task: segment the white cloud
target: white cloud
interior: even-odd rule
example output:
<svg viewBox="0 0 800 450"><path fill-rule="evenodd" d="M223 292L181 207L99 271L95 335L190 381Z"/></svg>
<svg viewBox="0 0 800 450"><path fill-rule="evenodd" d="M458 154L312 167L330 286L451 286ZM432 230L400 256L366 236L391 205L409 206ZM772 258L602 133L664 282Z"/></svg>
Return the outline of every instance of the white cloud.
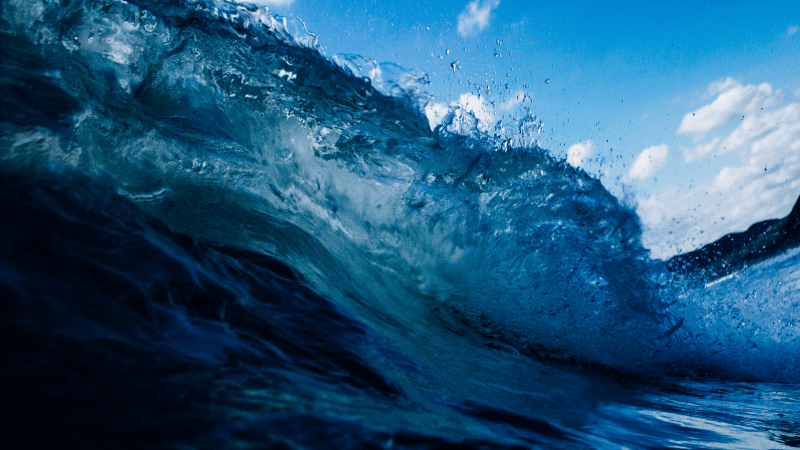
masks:
<svg viewBox="0 0 800 450"><path fill-rule="evenodd" d="M733 131L726 136L718 136L699 143L695 148L684 152L687 161L736 151L740 157L739 164L729 164L718 171L712 180L680 189L673 187L639 202L638 211L645 227L643 241L652 251L653 256L665 257L678 252L688 251L715 240L727 233L744 231L755 222L785 216L791 209L800 194L800 102L794 102L773 110L751 110ZM733 90L744 90L756 87L729 83L721 90L720 97ZM778 101L773 97L765 106ZM755 99L759 94L751 94L749 98Z"/></svg>
<svg viewBox="0 0 800 450"><path fill-rule="evenodd" d="M488 26L492 10L499 6L501 0L474 0L467 5L462 13L458 17L458 24L457 29L459 34L464 37L472 36L478 34Z"/></svg>
<svg viewBox="0 0 800 450"><path fill-rule="evenodd" d="M788 36L791 36L795 34L799 31L800 31L800 27L796 26L789 26L786 32Z"/></svg>
<svg viewBox="0 0 800 450"><path fill-rule="evenodd" d="M628 174L631 179L640 180L648 178L654 174L657 170L661 168L666 161L668 155L669 149L668 145L663 144L644 149L635 160Z"/></svg>
<svg viewBox="0 0 800 450"><path fill-rule="evenodd" d="M591 140L586 140L586 141L575 143L567 150L567 162L574 167L584 167L594 153L595 145Z"/></svg>
<svg viewBox="0 0 800 450"><path fill-rule="evenodd" d="M773 93L772 87L767 83L763 83L757 86L751 85L744 86L730 78L710 84L708 91L712 95L718 95L713 102L685 115L678 129L678 134L702 134L728 122L735 116L745 116L754 114L761 109L770 107L776 104L779 98L780 92Z"/></svg>
<svg viewBox="0 0 800 450"><path fill-rule="evenodd" d="M752 224L764 220L783 217L790 212L800 193L800 160L795 157L779 166L767 167L766 171L762 161L751 161L746 157L741 166L723 168L711 182L680 190L673 188L639 201L637 211L644 225L643 244L651 249L652 257L663 258L682 252L690 251L715 240L729 233L745 231Z"/></svg>
<svg viewBox="0 0 800 450"><path fill-rule="evenodd" d="M782 154L787 146L798 145L800 118L800 103L792 103L778 110L747 118L721 143L723 153L742 148L749 148L754 155L763 151L776 151Z"/></svg>
<svg viewBox="0 0 800 450"><path fill-rule="evenodd" d="M499 103L497 109L504 112L513 110L517 107L521 105L526 99L531 99L528 93L522 90L517 90L513 96L506 99Z"/></svg>
<svg viewBox="0 0 800 450"><path fill-rule="evenodd" d="M709 95L716 96L737 86L741 85L731 77L727 77L727 78L713 82L709 86L707 89Z"/></svg>
<svg viewBox="0 0 800 450"><path fill-rule="evenodd" d="M793 142L795 129L800 123L800 103L792 103L778 110L761 112L757 115L746 116L731 134L724 138L717 137L708 142L699 144L693 149L684 151L684 158L687 162L713 155L720 155L743 149L750 149L755 152L765 148L773 148L791 146Z"/></svg>
<svg viewBox="0 0 800 450"><path fill-rule="evenodd" d="M685 161L690 162L707 156L713 153L720 146L718 145L721 141L721 138L715 137L709 142L698 145L692 149L686 148L682 148L682 153Z"/></svg>

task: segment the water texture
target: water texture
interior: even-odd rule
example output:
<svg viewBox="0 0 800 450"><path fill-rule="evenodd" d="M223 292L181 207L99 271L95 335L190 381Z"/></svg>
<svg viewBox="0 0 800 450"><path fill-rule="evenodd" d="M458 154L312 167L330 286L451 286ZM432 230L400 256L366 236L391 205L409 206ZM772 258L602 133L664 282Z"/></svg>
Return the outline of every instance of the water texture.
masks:
<svg viewBox="0 0 800 450"><path fill-rule="evenodd" d="M347 54L326 58L315 46L315 36L290 36L282 19L254 6L206 1L3 1L0 5L0 228L0 292L4 340L3 393L14 418L6 423L7 433L32 443L84 448L783 448L799 446L797 289L799 249L788 249L717 279L673 274L641 245L639 219L629 204L612 196L600 182L538 147L539 120L527 114L506 129L485 130L469 112L454 106L433 130L426 118L425 74Z"/></svg>

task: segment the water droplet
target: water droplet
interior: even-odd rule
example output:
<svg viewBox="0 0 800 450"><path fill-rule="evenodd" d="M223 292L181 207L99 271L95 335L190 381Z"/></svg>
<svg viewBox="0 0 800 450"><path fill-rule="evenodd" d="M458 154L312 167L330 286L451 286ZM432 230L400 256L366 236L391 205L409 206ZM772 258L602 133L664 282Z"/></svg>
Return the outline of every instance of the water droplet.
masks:
<svg viewBox="0 0 800 450"><path fill-rule="evenodd" d="M548 78L544 80L545 84L549 84L550 83L550 79Z"/></svg>

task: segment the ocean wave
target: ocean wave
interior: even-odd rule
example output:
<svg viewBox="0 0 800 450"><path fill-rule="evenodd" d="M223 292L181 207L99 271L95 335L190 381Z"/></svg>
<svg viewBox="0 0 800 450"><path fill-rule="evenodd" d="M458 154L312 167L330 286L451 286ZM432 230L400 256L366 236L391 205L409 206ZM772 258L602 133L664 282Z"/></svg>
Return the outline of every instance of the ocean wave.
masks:
<svg viewBox="0 0 800 450"><path fill-rule="evenodd" d="M312 39L292 37L283 21L262 8L228 2L107 0L98 2L8 1L3 4L2 81L7 88L2 100L2 162L8 174L73 170L106 184L176 232L218 245L270 256L300 273L313 289L383 334L392 335L422 322L432 308L450 310L492 341L537 358L588 362L635 374L694 373L741 379L795 380L800 372L793 361L799 330L775 316L795 304L794 254L764 263L771 267L789 258L783 269L747 268L736 277L702 289L668 272L660 261L651 260L640 242L640 223L633 209L609 193L600 182L539 148L540 121L527 114L509 128L486 129L472 113L454 105L433 125L426 116L425 74L353 55L323 56Z"/></svg>

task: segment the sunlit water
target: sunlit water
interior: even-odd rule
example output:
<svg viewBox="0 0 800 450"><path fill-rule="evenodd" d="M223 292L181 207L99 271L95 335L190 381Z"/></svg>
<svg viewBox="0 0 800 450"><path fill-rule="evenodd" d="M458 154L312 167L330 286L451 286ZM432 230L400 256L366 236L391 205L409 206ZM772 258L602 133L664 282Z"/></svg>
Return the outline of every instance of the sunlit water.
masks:
<svg viewBox="0 0 800 450"><path fill-rule="evenodd" d="M3 299L2 329L8 350L2 372L12 435L35 423L45 432L25 436L32 444L53 440L75 447L394 448L766 448L798 446L797 286L798 249L716 280L685 280L670 273L641 246L639 221L630 206L610 195L599 182L537 147L541 125L527 114L505 129L483 130L469 112L453 107L433 131L425 115L424 74L351 56L323 57L308 36L293 37L264 9L226 3L150 1L62 2L2 2L0 145L2 159L0 293Z"/></svg>

